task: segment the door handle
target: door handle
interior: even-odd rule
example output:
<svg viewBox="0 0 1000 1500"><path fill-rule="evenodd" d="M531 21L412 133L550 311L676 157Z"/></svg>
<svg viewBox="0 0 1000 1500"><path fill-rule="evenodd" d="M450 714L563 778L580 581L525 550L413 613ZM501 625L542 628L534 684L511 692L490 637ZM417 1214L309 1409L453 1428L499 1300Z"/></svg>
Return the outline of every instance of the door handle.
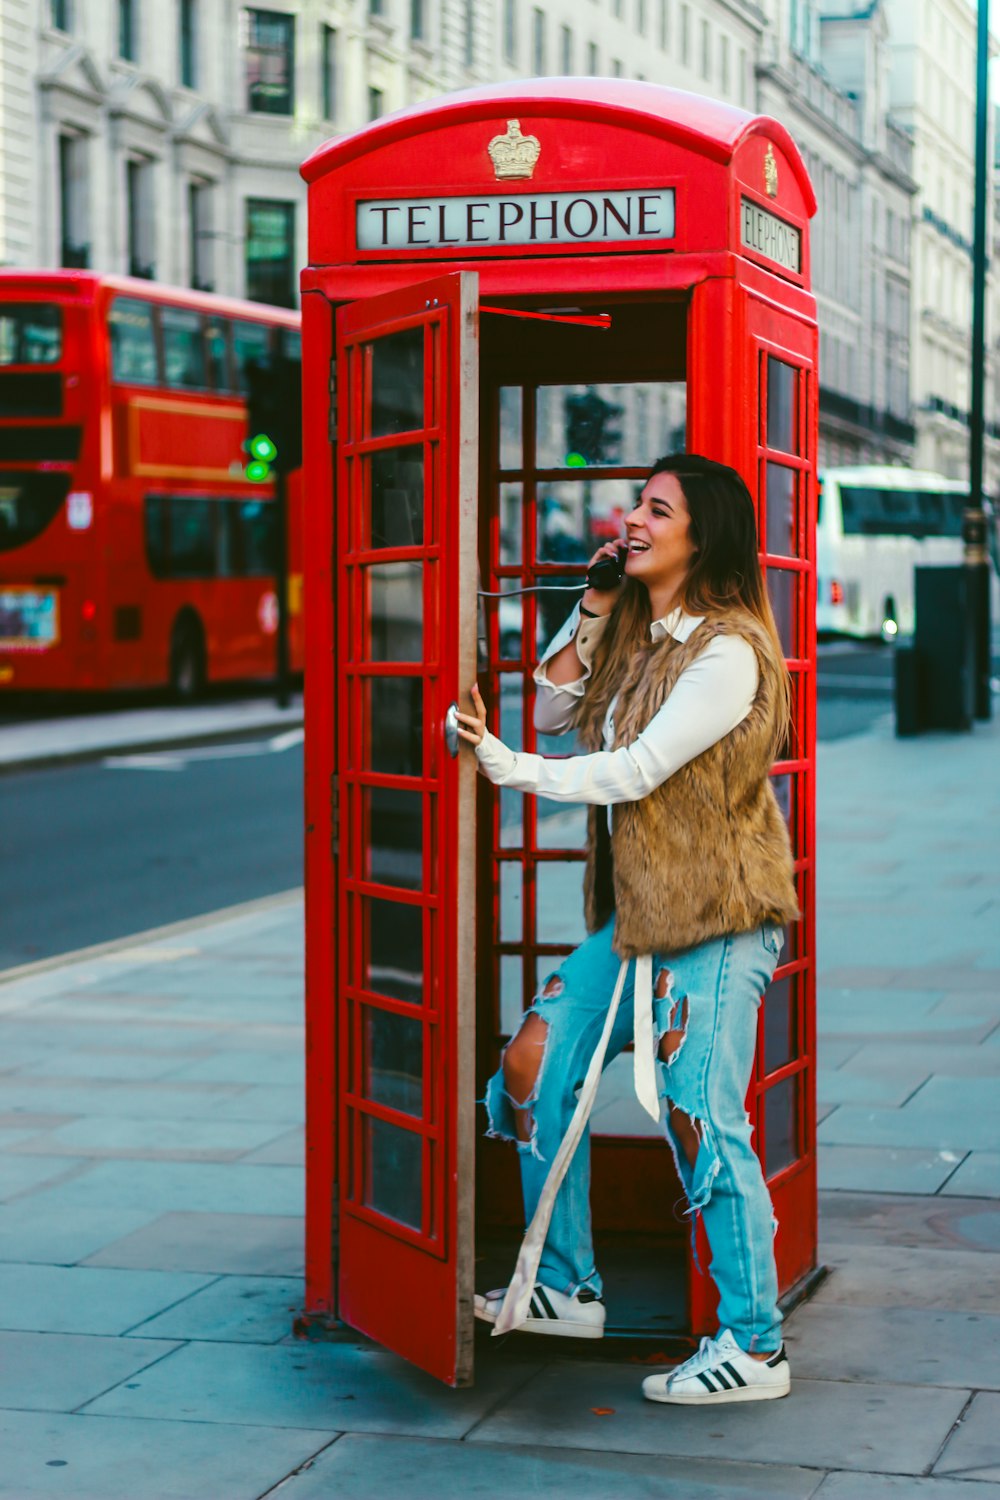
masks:
<svg viewBox="0 0 1000 1500"><path fill-rule="evenodd" d="M458 702L453 702L447 710L445 718L445 738L447 749L453 758L457 756L460 743L458 717Z"/></svg>

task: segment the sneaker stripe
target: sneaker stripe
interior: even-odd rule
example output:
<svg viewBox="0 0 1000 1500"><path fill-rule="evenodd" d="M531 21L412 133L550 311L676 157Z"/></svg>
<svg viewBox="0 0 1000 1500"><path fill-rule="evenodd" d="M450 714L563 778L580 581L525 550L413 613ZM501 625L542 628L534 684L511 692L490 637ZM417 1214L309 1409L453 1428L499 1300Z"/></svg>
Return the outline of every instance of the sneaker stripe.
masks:
<svg viewBox="0 0 1000 1500"><path fill-rule="evenodd" d="M700 1379L707 1390L712 1393L717 1393L718 1388L713 1381L710 1376L703 1372L699 1372L698 1378Z"/></svg>
<svg viewBox="0 0 1000 1500"><path fill-rule="evenodd" d="M730 1362L726 1361L722 1367L732 1376L738 1386L742 1388L746 1387L747 1383L740 1375Z"/></svg>
<svg viewBox="0 0 1000 1500"><path fill-rule="evenodd" d="M551 1319L556 1320L557 1316L545 1291L541 1285L536 1285L534 1297L537 1302L544 1311L544 1315Z"/></svg>
<svg viewBox="0 0 1000 1500"><path fill-rule="evenodd" d="M768 1367L773 1368L783 1363L787 1363L787 1355L783 1345L773 1356L766 1361Z"/></svg>
<svg viewBox="0 0 1000 1500"><path fill-rule="evenodd" d="M722 1372L721 1367L713 1367L712 1372L713 1378L718 1381L722 1388L728 1390L733 1388L731 1383Z"/></svg>

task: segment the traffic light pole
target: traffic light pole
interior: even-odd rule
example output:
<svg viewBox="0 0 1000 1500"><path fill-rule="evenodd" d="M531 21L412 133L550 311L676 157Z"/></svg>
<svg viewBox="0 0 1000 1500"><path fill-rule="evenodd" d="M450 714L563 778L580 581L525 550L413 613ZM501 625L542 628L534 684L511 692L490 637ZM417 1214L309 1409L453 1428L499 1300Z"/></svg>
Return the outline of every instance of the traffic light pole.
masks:
<svg viewBox="0 0 1000 1500"><path fill-rule="evenodd" d="M991 716L991 639L989 586L990 582L985 513L983 503L987 180L989 20L989 0L978 0L977 92L976 100L974 236L973 259L973 307L971 353L970 455L970 500L963 519L964 560L967 571L969 605L972 615L974 638L974 712L977 719L988 720Z"/></svg>
<svg viewBox="0 0 1000 1500"><path fill-rule="evenodd" d="M279 463L275 475L275 504L277 511L277 528L275 570L275 589L277 601L276 657L276 703L279 708L287 708L290 703L288 583L287 504L287 482L284 466Z"/></svg>

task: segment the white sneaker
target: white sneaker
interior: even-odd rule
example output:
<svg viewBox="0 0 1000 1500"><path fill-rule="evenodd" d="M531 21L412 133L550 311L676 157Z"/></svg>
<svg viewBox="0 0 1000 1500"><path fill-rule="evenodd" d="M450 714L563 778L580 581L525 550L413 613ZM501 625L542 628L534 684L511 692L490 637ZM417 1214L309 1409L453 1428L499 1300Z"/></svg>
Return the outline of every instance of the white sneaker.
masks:
<svg viewBox="0 0 1000 1500"><path fill-rule="evenodd" d="M765 1361L752 1358L738 1346L730 1330L726 1329L715 1339L704 1337L695 1355L672 1371L646 1377L643 1382L643 1395L651 1401L675 1404L715 1404L776 1399L786 1396L790 1390L790 1367L783 1346Z"/></svg>
<svg viewBox="0 0 1000 1500"><path fill-rule="evenodd" d="M586 1339L599 1339L603 1337L606 1312L602 1297L588 1288L583 1288L572 1297L538 1283L532 1295L526 1320L516 1331L529 1333ZM489 1323L495 1323L503 1304L507 1288L502 1288L474 1297L475 1316Z"/></svg>

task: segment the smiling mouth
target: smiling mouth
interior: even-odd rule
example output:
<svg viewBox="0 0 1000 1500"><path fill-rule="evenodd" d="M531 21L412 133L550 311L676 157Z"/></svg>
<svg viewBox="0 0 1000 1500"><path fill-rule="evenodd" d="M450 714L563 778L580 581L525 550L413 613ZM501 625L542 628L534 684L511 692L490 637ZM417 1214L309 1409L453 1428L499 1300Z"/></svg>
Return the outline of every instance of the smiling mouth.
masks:
<svg viewBox="0 0 1000 1500"><path fill-rule="evenodd" d="M650 545L636 540L631 540L628 545L628 554L633 555L650 551Z"/></svg>

